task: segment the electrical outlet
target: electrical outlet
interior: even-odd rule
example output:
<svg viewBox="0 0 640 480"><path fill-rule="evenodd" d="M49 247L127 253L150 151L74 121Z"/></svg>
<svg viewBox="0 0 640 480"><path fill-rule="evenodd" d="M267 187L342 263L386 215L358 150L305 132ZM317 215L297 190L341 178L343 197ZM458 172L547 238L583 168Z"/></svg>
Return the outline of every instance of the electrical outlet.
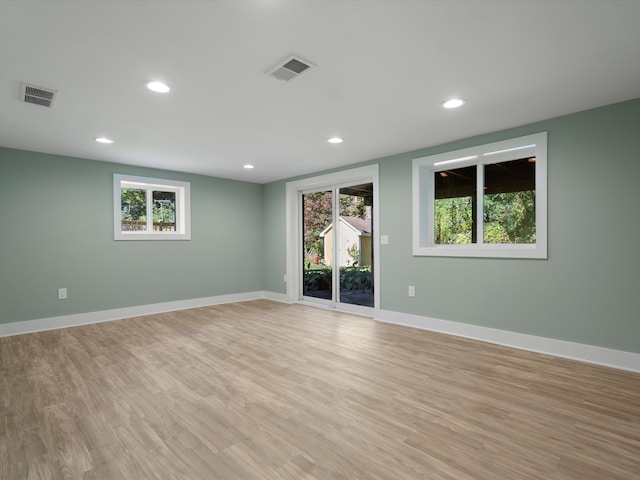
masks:
<svg viewBox="0 0 640 480"><path fill-rule="evenodd" d="M411 285L409 285L408 288L408 293L409 297L415 297L415 286Z"/></svg>
<svg viewBox="0 0 640 480"><path fill-rule="evenodd" d="M58 299L62 300L67 298L68 293L67 292L67 288L59 288L58 291Z"/></svg>
<svg viewBox="0 0 640 480"><path fill-rule="evenodd" d="M380 238L380 242L382 245L386 245L389 244L389 236L387 235L381 235Z"/></svg>

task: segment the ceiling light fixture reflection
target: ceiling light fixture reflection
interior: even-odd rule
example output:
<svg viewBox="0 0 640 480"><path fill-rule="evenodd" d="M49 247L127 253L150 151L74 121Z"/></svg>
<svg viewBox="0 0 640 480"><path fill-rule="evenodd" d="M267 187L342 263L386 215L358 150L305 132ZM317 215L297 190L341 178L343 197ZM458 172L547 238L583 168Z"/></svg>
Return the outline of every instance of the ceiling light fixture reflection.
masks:
<svg viewBox="0 0 640 480"><path fill-rule="evenodd" d="M452 109L457 108L465 104L465 100L464 100L460 98L452 98L442 103L442 107L448 109Z"/></svg>
<svg viewBox="0 0 640 480"><path fill-rule="evenodd" d="M145 84L146 88L154 92L159 93L167 93L170 91L170 87L166 84L162 82L156 81L152 81Z"/></svg>
<svg viewBox="0 0 640 480"><path fill-rule="evenodd" d="M510 148L494 151L485 153L482 155L486 156L498 154L508 152L520 150L536 147L536 144L530 144L532 145L527 145Z"/></svg>
<svg viewBox="0 0 640 480"><path fill-rule="evenodd" d="M106 144L110 144L114 143L114 140L111 139L106 137L95 137L94 140L99 143Z"/></svg>
<svg viewBox="0 0 640 480"><path fill-rule="evenodd" d="M254 169L254 165L250 164L247 164L243 165L243 168L248 170L253 169Z"/></svg>
<svg viewBox="0 0 640 480"><path fill-rule="evenodd" d="M338 137L332 137L327 140L328 143L334 144L338 144L343 142L344 141L342 138Z"/></svg>
<svg viewBox="0 0 640 480"><path fill-rule="evenodd" d="M448 164L465 161L468 160L476 159L478 155L471 155L473 156L469 156L438 162L437 162L432 165L436 166Z"/></svg>

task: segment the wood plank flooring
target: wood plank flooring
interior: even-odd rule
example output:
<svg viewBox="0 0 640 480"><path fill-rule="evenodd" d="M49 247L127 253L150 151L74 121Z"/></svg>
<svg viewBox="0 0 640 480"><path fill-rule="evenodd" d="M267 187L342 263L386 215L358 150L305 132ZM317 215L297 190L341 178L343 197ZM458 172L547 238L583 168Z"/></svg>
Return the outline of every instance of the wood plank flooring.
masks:
<svg viewBox="0 0 640 480"><path fill-rule="evenodd" d="M370 319L299 305L287 305L261 300L163 314L0 339L0 479L5 480L65 479L84 480L124 479L415 480L542 479L619 480L640 479L640 375L374 321Z"/></svg>

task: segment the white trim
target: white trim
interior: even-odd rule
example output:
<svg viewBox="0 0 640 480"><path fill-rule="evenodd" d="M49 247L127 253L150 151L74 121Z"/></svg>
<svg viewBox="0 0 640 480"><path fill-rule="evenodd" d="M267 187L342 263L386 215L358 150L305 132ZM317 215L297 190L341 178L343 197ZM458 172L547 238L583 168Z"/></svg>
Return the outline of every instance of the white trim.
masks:
<svg viewBox="0 0 640 480"><path fill-rule="evenodd" d="M0 337L11 336L83 325L110 321L146 315L203 307L228 303L241 302L266 298L275 300L279 294L268 294L263 291L250 292L217 296L160 303L83 313L3 324L0 324Z"/></svg>
<svg viewBox="0 0 640 480"><path fill-rule="evenodd" d="M289 301L287 295L285 294L273 292L266 291L264 292L263 293L263 298L266 299L282 303L290 304L293 303Z"/></svg>
<svg viewBox="0 0 640 480"><path fill-rule="evenodd" d="M137 176L113 173L114 240L191 240L190 203L190 182ZM176 193L176 209L175 213L176 219L176 232L155 232L151 231L153 223L152 204L147 197L147 231L123 232L121 228L121 219L122 215L121 204L121 189L123 185L131 187L137 185L148 191L148 196L153 188L163 191L171 191Z"/></svg>
<svg viewBox="0 0 640 480"><path fill-rule="evenodd" d="M496 329L374 308L361 307L361 309L351 308L340 308L335 311L371 317L378 321L448 334L534 352L546 354L629 371L640 372L640 354L612 349ZM0 337L5 337L104 322L140 316L215 305L264 299L288 304L297 303L327 309L315 303L299 302L290 302L286 294L264 291L249 292L145 305L17 322L0 325Z"/></svg>
<svg viewBox="0 0 640 480"><path fill-rule="evenodd" d="M640 353L635 353L578 343L502 330L456 322L385 310L378 310L374 319L383 322L412 327L502 345L513 348L535 352L629 371L640 372Z"/></svg>
<svg viewBox="0 0 640 480"><path fill-rule="evenodd" d="M414 159L412 165L412 243L414 256L484 257L497 258L522 258L547 259L547 131L535 134ZM485 244L483 232L484 225L482 221L478 221L476 227L477 243L462 245L444 245L434 244L434 172L440 171L437 166L455 162L459 163L456 167L478 165L477 190L479 198L483 189L483 170L481 166L513 160L515 157L531 155L537 157L535 172L536 204L536 244ZM476 218L483 219L483 202L477 201Z"/></svg>
<svg viewBox="0 0 640 480"><path fill-rule="evenodd" d="M338 187L360 181L373 183L373 235L374 295L374 305L378 306L380 302L380 250L379 237L376 233L379 229L379 164L370 165L290 182L286 183L286 260L287 298L289 303L296 303L299 299L300 274L298 270L298 260L301 256L301 247L298 235L301 229L301 216L298 206L298 197L299 193L331 185Z"/></svg>

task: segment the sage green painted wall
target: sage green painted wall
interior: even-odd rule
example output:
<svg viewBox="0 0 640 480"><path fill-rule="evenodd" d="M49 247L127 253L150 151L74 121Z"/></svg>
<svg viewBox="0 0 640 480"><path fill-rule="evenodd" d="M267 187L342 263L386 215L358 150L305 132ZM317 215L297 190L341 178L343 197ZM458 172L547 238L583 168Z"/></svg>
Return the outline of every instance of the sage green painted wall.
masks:
<svg viewBox="0 0 640 480"><path fill-rule="evenodd" d="M261 239L263 231L262 185L45 154L0 148L0 198L2 226L0 256L0 323L4 323L163 302L263 290L263 268ZM121 173L191 181L192 241L113 241L112 173ZM58 287L68 287L68 300L57 300Z"/></svg>
<svg viewBox="0 0 640 480"><path fill-rule="evenodd" d="M381 247L381 309L389 310L640 353L640 195L640 103L639 99L529 125L372 161L380 165L380 233L390 236L390 243ZM505 139L541 131L548 131L548 228L549 258L545 260L422 257L412 257L411 232L412 193L411 170L413 158ZM270 259L271 265L282 264L277 278L270 267L265 272L265 286L283 293L282 274L285 260L279 251L279 245L285 241L284 230L270 238L271 246L278 246L278 253ZM284 218L285 181L264 186L269 192L264 205L271 217ZM407 285L416 285L416 298L408 298Z"/></svg>
<svg viewBox="0 0 640 480"><path fill-rule="evenodd" d="M286 294L286 284L283 279L286 272L286 244L285 240L286 222L285 208L286 204L285 189L287 184L283 182L276 182L263 186L263 207L265 227L263 248L264 272L263 286L265 291Z"/></svg>
<svg viewBox="0 0 640 480"><path fill-rule="evenodd" d="M640 99L359 164L380 164L380 233L390 236L390 244L381 247L381 309L443 319L640 353L640 257L636 244L640 236L639 208L640 198ZM263 290L285 294L285 181L262 185L0 148L0 198L2 226L0 256L0 323L202 297ZM549 260L487 259L413 257L411 253L411 162L412 158L538 132L548 131ZM112 176L113 172L187 180L192 183L192 239L188 242L114 242L112 228ZM56 297L58 287L69 288L69 300L59 301ZM407 297L407 285L416 285L416 298Z"/></svg>

